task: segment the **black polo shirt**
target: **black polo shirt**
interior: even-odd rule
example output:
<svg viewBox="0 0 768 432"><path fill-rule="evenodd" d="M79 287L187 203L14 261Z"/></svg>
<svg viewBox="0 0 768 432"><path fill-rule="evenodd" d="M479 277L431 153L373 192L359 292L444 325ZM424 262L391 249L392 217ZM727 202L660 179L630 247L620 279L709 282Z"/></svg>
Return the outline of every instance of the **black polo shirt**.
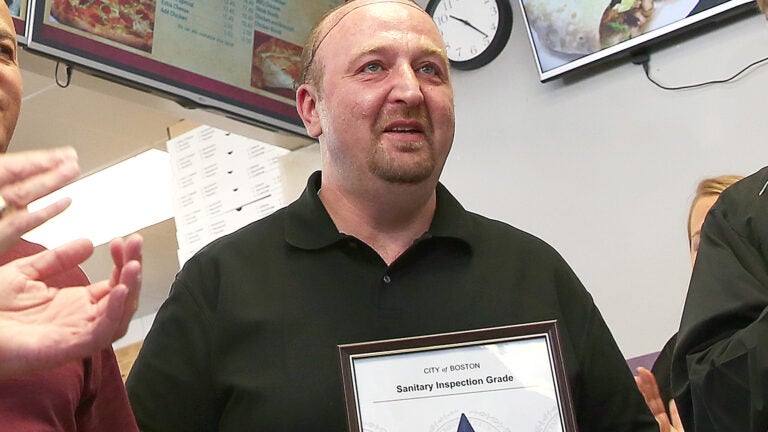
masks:
<svg viewBox="0 0 768 432"><path fill-rule="evenodd" d="M562 258L544 242L511 226L465 211L441 184L437 189L437 210L429 230L389 266L371 248L354 237L339 233L317 195L322 180L319 172L311 176L304 194L293 204L205 247L183 267L172 287L170 296L161 308L128 380L129 395L141 429L147 431L339 431L346 430L346 416L337 349L338 344L388 339L555 319L559 320L563 349L581 430L596 432L657 430L621 354L591 298Z"/></svg>

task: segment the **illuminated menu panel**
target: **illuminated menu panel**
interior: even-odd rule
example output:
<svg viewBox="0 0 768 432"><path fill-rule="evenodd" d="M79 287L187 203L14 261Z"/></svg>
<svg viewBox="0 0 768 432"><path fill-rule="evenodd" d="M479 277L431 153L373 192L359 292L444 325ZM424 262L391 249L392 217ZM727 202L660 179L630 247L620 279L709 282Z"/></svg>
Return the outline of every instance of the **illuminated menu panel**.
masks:
<svg viewBox="0 0 768 432"><path fill-rule="evenodd" d="M136 85L159 90L184 103L222 111L226 114L302 134L304 130L295 109L293 82L299 75L301 49L310 29L321 15L342 1L334 0L48 0L37 2L33 12L29 47Z"/></svg>

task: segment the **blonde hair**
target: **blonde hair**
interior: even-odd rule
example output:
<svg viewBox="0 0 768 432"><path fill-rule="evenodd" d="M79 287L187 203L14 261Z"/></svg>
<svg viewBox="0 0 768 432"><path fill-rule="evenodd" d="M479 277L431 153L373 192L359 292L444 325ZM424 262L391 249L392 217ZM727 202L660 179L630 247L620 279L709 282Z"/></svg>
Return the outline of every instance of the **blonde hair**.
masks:
<svg viewBox="0 0 768 432"><path fill-rule="evenodd" d="M701 198L715 195L719 195L726 189L745 177L738 175L722 175L717 177L707 178L700 181L696 189L695 195L691 204L688 215L687 226L689 245L690 247L691 235L690 226L693 210L696 204ZM764 2L768 2L768 0L760 0Z"/></svg>

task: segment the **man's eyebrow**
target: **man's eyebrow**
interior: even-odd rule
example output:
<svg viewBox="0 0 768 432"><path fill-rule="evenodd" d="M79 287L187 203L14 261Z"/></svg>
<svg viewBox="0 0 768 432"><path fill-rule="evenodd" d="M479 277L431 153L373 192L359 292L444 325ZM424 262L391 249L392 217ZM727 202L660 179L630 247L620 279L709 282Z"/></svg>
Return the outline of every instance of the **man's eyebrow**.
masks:
<svg viewBox="0 0 768 432"><path fill-rule="evenodd" d="M382 45L376 45L364 46L358 49L354 54L354 58L359 58L367 55L384 53L386 52L393 51L398 52L400 48L394 48L383 43ZM436 56L445 59L445 56L440 48L432 46L421 48L420 56L425 57Z"/></svg>
<svg viewBox="0 0 768 432"><path fill-rule="evenodd" d="M16 41L16 34L12 33L5 29L0 29L0 40L12 40L15 45Z"/></svg>

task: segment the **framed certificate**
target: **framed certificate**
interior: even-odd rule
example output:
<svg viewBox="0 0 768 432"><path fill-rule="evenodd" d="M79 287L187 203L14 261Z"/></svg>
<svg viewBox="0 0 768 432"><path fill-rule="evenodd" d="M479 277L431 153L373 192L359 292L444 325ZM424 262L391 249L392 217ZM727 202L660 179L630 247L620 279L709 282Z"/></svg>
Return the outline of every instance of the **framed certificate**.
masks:
<svg viewBox="0 0 768 432"><path fill-rule="evenodd" d="M496 431L576 432L577 428L555 320L535 323L400 339L341 345L339 350L350 432L390 432L408 430L430 432L473 432Z"/></svg>

